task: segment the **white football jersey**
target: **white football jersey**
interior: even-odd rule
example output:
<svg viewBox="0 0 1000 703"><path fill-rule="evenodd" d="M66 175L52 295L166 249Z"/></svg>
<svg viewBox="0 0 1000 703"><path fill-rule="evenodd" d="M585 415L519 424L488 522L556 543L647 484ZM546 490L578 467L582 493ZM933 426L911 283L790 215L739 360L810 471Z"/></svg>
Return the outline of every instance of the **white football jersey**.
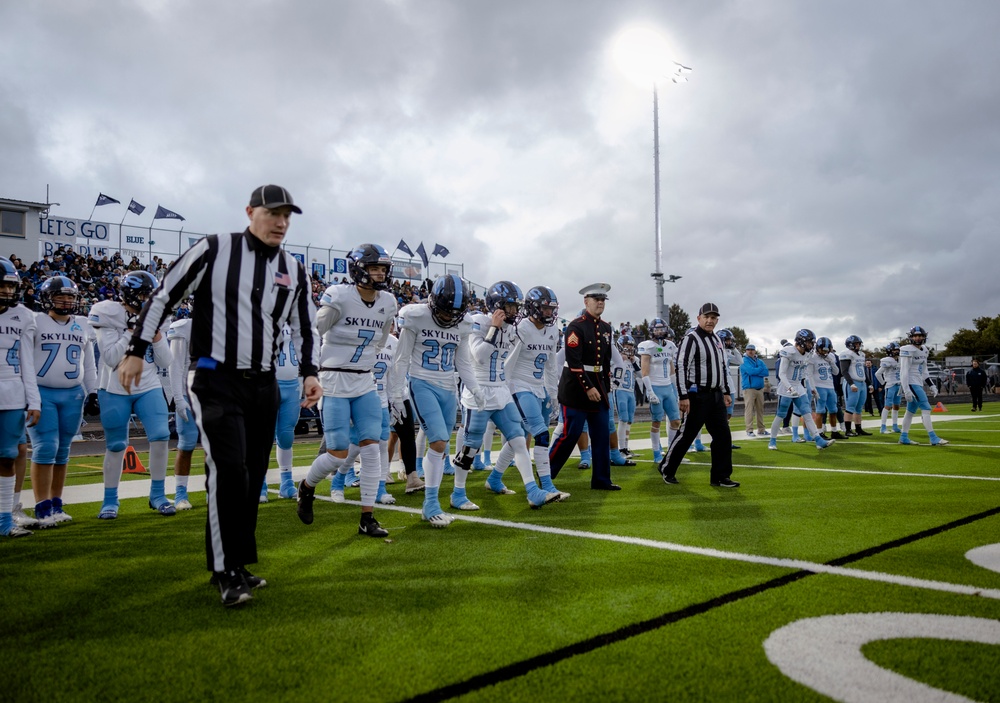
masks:
<svg viewBox="0 0 1000 703"><path fill-rule="evenodd" d="M928 353L925 347L908 344L901 347L900 352L900 375L901 383L920 386L924 384L924 380L928 377L927 366Z"/></svg>
<svg viewBox="0 0 1000 703"><path fill-rule="evenodd" d="M540 398L544 398L547 394L555 400L560 372L556 366L556 351L560 334L554 325L544 326L541 330L528 318L524 318L515 325L516 342L506 365L508 382L512 392L530 392Z"/></svg>
<svg viewBox="0 0 1000 703"><path fill-rule="evenodd" d="M506 381L506 361L517 340L514 326L504 323L497 332L493 344L486 341L485 336L492 324L492 315L477 314L472 317L472 331L469 340L475 378L485 393L487 402L486 410L494 410L503 408L514 401ZM465 387L462 394L462 405L471 409L476 407L470 388Z"/></svg>
<svg viewBox="0 0 1000 703"><path fill-rule="evenodd" d="M804 385L807 381L814 384L811 377L810 360L810 354L802 354L793 344L779 350L780 370L781 375L777 390L780 396L796 397L802 395L805 391Z"/></svg>
<svg viewBox="0 0 1000 703"><path fill-rule="evenodd" d="M36 328L34 350L34 360L39 386L49 388L72 388L82 385L88 393L98 390L96 366L94 355L95 332L84 317L73 315L65 322L56 321L49 314L40 312L36 316Z"/></svg>
<svg viewBox="0 0 1000 703"><path fill-rule="evenodd" d="M467 316L454 327L442 327L434 319L429 306L425 302L405 305L399 312L400 331L395 353L390 395L400 396L407 377L422 380L444 389L456 390L456 378L461 378L464 386L478 387L471 359L469 341L472 330L471 318Z"/></svg>
<svg viewBox="0 0 1000 703"><path fill-rule="evenodd" d="M172 359L169 369L169 374L173 398L188 396L187 385L190 362L190 339L192 324L191 318L177 319L171 323L167 331L167 337Z"/></svg>
<svg viewBox="0 0 1000 703"><path fill-rule="evenodd" d="M293 339L291 328L287 324L282 327L280 340L275 359L275 363L276 379L280 381L294 380L299 377L299 362Z"/></svg>
<svg viewBox="0 0 1000 703"><path fill-rule="evenodd" d="M660 341L650 339L639 343L635 354L641 364L641 356L650 356L649 377L653 386L666 386L673 385L674 381L673 371L677 355L677 348L674 342L665 339Z"/></svg>
<svg viewBox="0 0 1000 703"><path fill-rule="evenodd" d="M840 356L841 361L848 361L850 374L857 386L866 385L865 370L865 354L862 352L855 352L849 349L845 349ZM850 384L845 374L844 379Z"/></svg>
<svg viewBox="0 0 1000 703"><path fill-rule="evenodd" d="M127 326L127 312L120 302L107 300L98 302L92 307L88 321L97 334L97 344L100 352L99 387L111 393L119 395L129 395L120 384L116 371L118 365L124 356L132 335ZM131 389L131 394L137 394L163 387L156 367L169 368L172 358L166 336L164 334L159 341L152 344L148 347L145 355L143 369L138 386Z"/></svg>
<svg viewBox="0 0 1000 703"><path fill-rule="evenodd" d="M824 357L817 353L813 352L809 357L812 379L816 388L824 388L835 389L834 383L836 358L832 353Z"/></svg>
<svg viewBox="0 0 1000 703"><path fill-rule="evenodd" d="M888 388L899 385L901 380L900 369L900 361L888 355L881 360L879 370L881 373L883 384Z"/></svg>
<svg viewBox="0 0 1000 703"><path fill-rule="evenodd" d="M376 389L380 399L382 408L388 407L388 392L389 374L393 364L394 355L397 344L397 338L390 334L387 338L383 347L376 352L376 361L372 371L373 377L376 383Z"/></svg>
<svg viewBox="0 0 1000 703"><path fill-rule="evenodd" d="M634 391L637 371L633 362L623 357L620 363L613 359L612 368L612 379L618 383L617 389L624 391Z"/></svg>
<svg viewBox="0 0 1000 703"><path fill-rule="evenodd" d="M735 382L735 378L738 378L738 370L742 360L742 356L735 348L729 349L724 346L723 348L726 371L729 379L729 388L735 391L738 386ZM737 370L737 377L733 376L733 367L735 366Z"/></svg>
<svg viewBox="0 0 1000 703"><path fill-rule="evenodd" d="M18 303L0 314L0 357L7 363L0 363L0 410L40 410L41 405L38 390L33 350L36 327L35 313Z"/></svg>
<svg viewBox="0 0 1000 703"><path fill-rule="evenodd" d="M356 285L333 285L326 290L321 299L321 314L325 320L328 314L333 322L332 326L323 333L323 343L320 351L321 363L320 378L325 396L348 398L358 397L376 389L375 382L371 373L376 361L376 353L385 343L391 329L391 322L396 315L397 305L392 295L385 291L379 291L373 304L369 305L363 301ZM333 312L328 313L325 308L331 308Z"/></svg>

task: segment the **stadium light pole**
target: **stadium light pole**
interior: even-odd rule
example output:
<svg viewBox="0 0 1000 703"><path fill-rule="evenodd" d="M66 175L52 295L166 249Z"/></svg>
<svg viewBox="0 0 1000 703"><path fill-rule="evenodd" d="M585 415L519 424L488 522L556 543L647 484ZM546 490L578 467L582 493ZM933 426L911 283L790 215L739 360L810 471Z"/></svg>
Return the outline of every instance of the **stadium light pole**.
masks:
<svg viewBox="0 0 1000 703"><path fill-rule="evenodd" d="M651 275L656 287L655 307L658 318L668 319L664 298L664 275L662 269L662 248L659 126L659 106L658 83L668 78L674 83L684 83L692 69L674 60L676 53L667 37L655 29L645 26L629 27L618 33L612 48L613 58L622 74L637 86L645 89L652 83L653 91L654 212L654 271ZM674 282L681 277L671 275L669 282Z"/></svg>
<svg viewBox="0 0 1000 703"><path fill-rule="evenodd" d="M653 79L653 126L654 148L654 218L655 240L655 269L651 276L654 280L656 289L656 304L657 316L669 322L669 319L664 299L664 275L662 271L662 241L661 218L660 155L658 117L658 92L657 81ZM692 69L674 61L674 70L670 77L672 83L682 83L688 80L686 76ZM670 275L669 282L675 282L682 276Z"/></svg>

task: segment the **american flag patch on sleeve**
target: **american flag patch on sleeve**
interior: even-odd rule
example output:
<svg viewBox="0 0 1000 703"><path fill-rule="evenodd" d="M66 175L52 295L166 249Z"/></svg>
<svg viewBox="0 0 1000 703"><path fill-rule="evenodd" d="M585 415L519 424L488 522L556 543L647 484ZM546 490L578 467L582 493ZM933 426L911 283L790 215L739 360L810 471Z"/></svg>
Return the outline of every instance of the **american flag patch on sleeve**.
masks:
<svg viewBox="0 0 1000 703"><path fill-rule="evenodd" d="M275 273L274 284L286 287L291 287L292 283L292 280L289 274L280 272Z"/></svg>

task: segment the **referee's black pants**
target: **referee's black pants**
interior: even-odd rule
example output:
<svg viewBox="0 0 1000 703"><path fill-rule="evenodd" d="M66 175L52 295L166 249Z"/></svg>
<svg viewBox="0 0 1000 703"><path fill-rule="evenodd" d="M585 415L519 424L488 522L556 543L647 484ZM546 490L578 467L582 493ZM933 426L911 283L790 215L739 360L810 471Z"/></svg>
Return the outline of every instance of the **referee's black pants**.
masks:
<svg viewBox="0 0 1000 703"><path fill-rule="evenodd" d="M660 465L661 474L668 477L674 477L687 451L704 426L711 436L711 469L710 482L716 482L729 478L732 472L732 437L727 415L723 392L719 391L701 391L689 394L690 408L674 441L670 446Z"/></svg>
<svg viewBox="0 0 1000 703"><path fill-rule="evenodd" d="M196 369L191 380L189 391L204 450L207 499L206 552L208 569L215 572L239 568L257 561L255 533L260 494L269 463L280 399L278 387L273 373L252 375L237 371Z"/></svg>

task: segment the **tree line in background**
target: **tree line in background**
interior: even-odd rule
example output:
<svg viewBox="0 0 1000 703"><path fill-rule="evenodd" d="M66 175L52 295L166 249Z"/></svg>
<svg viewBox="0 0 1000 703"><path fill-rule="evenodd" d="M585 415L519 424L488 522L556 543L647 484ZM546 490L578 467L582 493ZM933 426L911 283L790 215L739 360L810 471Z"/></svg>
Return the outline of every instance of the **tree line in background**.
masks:
<svg viewBox="0 0 1000 703"><path fill-rule="evenodd" d="M995 317L980 317L973 320L974 329L961 328L945 346L945 355L950 356L973 356L981 359L1000 354L1000 314Z"/></svg>

